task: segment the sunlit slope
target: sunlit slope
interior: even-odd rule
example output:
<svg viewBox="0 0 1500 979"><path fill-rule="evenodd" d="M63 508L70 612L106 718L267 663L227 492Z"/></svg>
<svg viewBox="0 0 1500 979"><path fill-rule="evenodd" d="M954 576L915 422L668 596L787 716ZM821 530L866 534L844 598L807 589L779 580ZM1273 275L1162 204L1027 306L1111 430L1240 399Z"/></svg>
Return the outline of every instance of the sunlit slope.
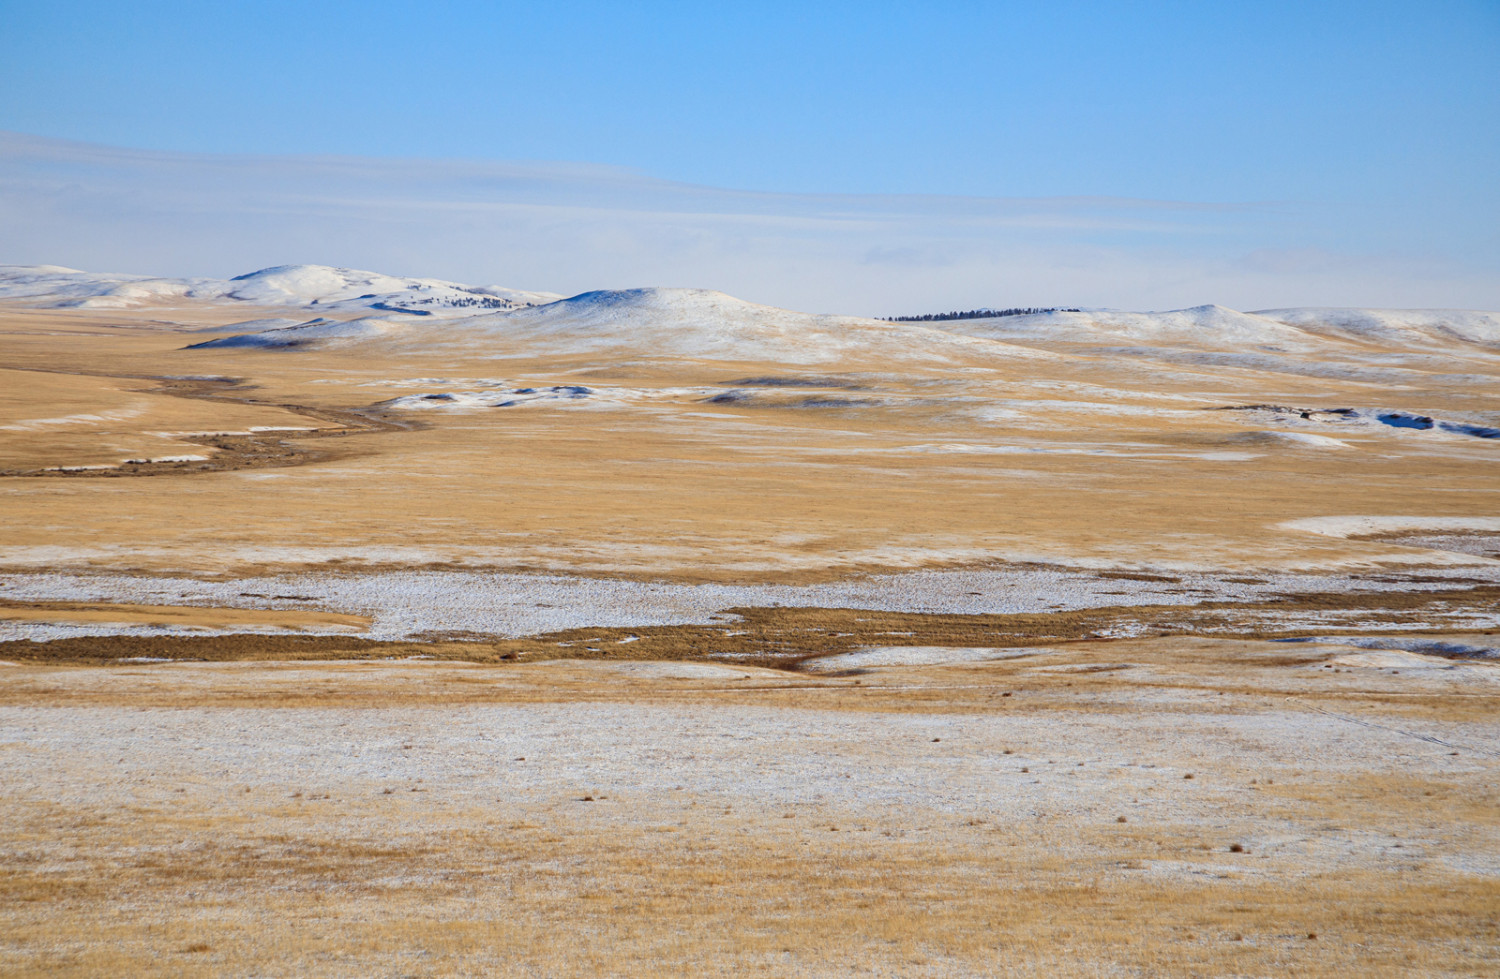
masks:
<svg viewBox="0 0 1500 979"><path fill-rule="evenodd" d="M1231 352L1342 353L1374 345L1393 347L1404 353L1418 354L1455 345L1468 345L1500 352L1500 313L1464 310L1402 310L1343 308L1295 308L1242 312L1216 305L1208 305L1161 312L1091 311L1058 311L1019 315L943 321L935 325L945 330L966 335L1022 340L1093 344L1135 344Z"/></svg>
<svg viewBox="0 0 1500 979"><path fill-rule="evenodd" d="M940 327L951 332L977 336L1084 343L1144 343L1230 350L1253 349L1273 346L1303 350L1313 348L1319 339L1291 326L1258 316L1215 305L1166 312L1066 311L943 321Z"/></svg>
<svg viewBox="0 0 1500 979"><path fill-rule="evenodd" d="M790 365L827 364L847 359L890 358L893 362L948 363L975 357L1000 356L1037 358L1036 352L918 326L853 317L807 314L746 302L712 290L651 288L592 292L548 304L502 313L435 322L404 316L365 317L343 322L318 321L207 341L201 347L256 347L269 349L364 344L391 355L418 356L464 351L475 357L607 355L615 357L762 362Z"/></svg>
<svg viewBox="0 0 1500 979"><path fill-rule="evenodd" d="M1428 345L1470 344L1484 346L1500 351L1500 312L1439 309L1394 310L1388 309L1292 308L1259 311L1253 315L1291 326L1315 335L1402 347L1416 351Z"/></svg>

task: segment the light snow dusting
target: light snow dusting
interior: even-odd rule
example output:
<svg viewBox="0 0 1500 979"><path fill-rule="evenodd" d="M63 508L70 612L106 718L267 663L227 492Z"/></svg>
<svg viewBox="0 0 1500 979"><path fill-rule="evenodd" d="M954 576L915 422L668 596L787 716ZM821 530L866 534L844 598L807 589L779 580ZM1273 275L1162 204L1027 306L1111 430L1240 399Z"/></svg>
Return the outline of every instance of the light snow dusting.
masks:
<svg viewBox="0 0 1500 979"><path fill-rule="evenodd" d="M0 575L0 599L15 601L103 601L149 605L320 610L373 617L368 637L392 641L435 633L522 636L579 628L734 623L730 609L741 607L845 608L940 614L1008 614L1052 612L1126 605L1192 606L1204 601L1254 602L1292 593L1422 591L1453 587L1453 576L1441 571L1413 571L1397 581L1334 575L1276 573L1253 580L1213 574L1184 574L1174 580L1128 580L1061 568L1026 567L988 570L932 570L852 577L823 584L775 585L682 584L543 574L409 571L329 574L314 573L211 581L183 578L52 573ZM180 629L98 623L0 621L0 639L51 639L82 635L174 635ZM1500 562L1463 569L1464 580L1500 581Z"/></svg>

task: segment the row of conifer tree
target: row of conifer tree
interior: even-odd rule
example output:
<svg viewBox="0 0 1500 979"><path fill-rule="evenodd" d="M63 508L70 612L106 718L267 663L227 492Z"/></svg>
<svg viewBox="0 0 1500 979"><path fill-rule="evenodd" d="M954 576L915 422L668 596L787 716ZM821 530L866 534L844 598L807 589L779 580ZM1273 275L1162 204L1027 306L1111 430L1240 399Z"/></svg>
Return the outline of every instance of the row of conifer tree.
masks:
<svg viewBox="0 0 1500 979"><path fill-rule="evenodd" d="M888 322L927 322L990 318L1057 312L1081 312L1075 308L1045 307L1013 307L1002 309L981 309L905 316L885 317Z"/></svg>

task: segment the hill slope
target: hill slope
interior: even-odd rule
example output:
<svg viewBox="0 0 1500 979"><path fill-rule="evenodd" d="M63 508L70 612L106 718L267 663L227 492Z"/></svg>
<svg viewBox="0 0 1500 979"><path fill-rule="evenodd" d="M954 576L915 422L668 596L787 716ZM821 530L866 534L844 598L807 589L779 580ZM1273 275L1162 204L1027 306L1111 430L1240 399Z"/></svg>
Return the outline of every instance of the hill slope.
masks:
<svg viewBox="0 0 1500 979"><path fill-rule="evenodd" d="M1410 310L1306 307L1257 311L1254 315L1288 325L1321 336L1391 345L1456 342L1495 346L1500 344L1500 312L1445 309L1414 309Z"/></svg>
<svg viewBox="0 0 1500 979"><path fill-rule="evenodd" d="M808 314L749 303L712 290L650 288L591 292L544 305L436 323L397 316L363 318L342 323L315 321L303 325L214 340L197 346L282 348L341 341L374 341L412 353L435 352L483 344L493 356L617 352L633 357L676 357L711 360L770 361L793 364L826 363L859 353L905 360L945 361L985 354L1030 357L1043 356L1036 352L923 327L855 317Z"/></svg>
<svg viewBox="0 0 1500 979"><path fill-rule="evenodd" d="M1254 352L1258 351L1305 352L1373 343L1417 354L1430 347L1458 344L1500 346L1500 313L1462 310L1402 310L1309 307L1242 312L1216 305L1206 305L1178 310L1154 312L1098 311L1061 311L991 318L947 320L933 325L946 331L967 335L1026 341L1123 345L1169 346L1212 351Z"/></svg>

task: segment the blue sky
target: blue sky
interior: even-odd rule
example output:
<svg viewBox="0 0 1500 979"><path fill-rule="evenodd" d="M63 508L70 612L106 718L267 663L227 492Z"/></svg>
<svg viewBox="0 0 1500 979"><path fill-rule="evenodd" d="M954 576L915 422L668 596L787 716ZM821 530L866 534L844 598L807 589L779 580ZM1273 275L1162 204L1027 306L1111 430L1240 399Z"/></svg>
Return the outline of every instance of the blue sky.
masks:
<svg viewBox="0 0 1500 979"><path fill-rule="evenodd" d="M1500 304L1500 230L1500 2L1350 3L825 3L726 5L675 3L113 3L0 0L0 130L174 154L302 158L329 154L378 160L554 161L622 168L645 180L754 193L766 214L802 215L818 195L925 196L935 213L952 212L943 199L1119 198L1225 206L1223 230L1122 238L1090 232L1074 243L1095 257L1105 248L1126 264L1178 263L1159 289L1131 292L1132 302L1193 302L1193 256L1259 264L1261 281L1281 268L1287 286L1265 301L1352 302L1361 282L1384 282L1389 299L1424 305ZM659 266L610 262L608 252L580 241L581 271L610 280L615 269L681 283L675 268L715 275L717 267L663 253ZM937 306L984 297L982 262L970 287L929 296L930 281L889 300ZM397 197L448 200L455 188L408 166ZM805 305L848 305L852 297L830 265L826 297L789 289ZM995 227L979 249L998 255L1031 239ZM72 246L54 234L34 261L57 261ZM0 241L0 261L24 261L28 241ZM952 253L977 254L974 230L954 233ZM548 281L510 284L549 289L579 277L559 268ZM899 230L871 245L881 255L902 251ZM325 241L328 262L364 247ZM929 221L913 256L945 233ZM511 279L498 249L491 279ZM1339 264L1351 270L1340 287L1325 272ZM244 217L226 204L225 234ZM199 241L183 255L211 260ZM774 276L763 275L756 286L776 294ZM492 186L492 203L505 203L506 187ZM1090 286L1088 267L1068 284ZM1404 273L1411 288L1389 289Z"/></svg>

